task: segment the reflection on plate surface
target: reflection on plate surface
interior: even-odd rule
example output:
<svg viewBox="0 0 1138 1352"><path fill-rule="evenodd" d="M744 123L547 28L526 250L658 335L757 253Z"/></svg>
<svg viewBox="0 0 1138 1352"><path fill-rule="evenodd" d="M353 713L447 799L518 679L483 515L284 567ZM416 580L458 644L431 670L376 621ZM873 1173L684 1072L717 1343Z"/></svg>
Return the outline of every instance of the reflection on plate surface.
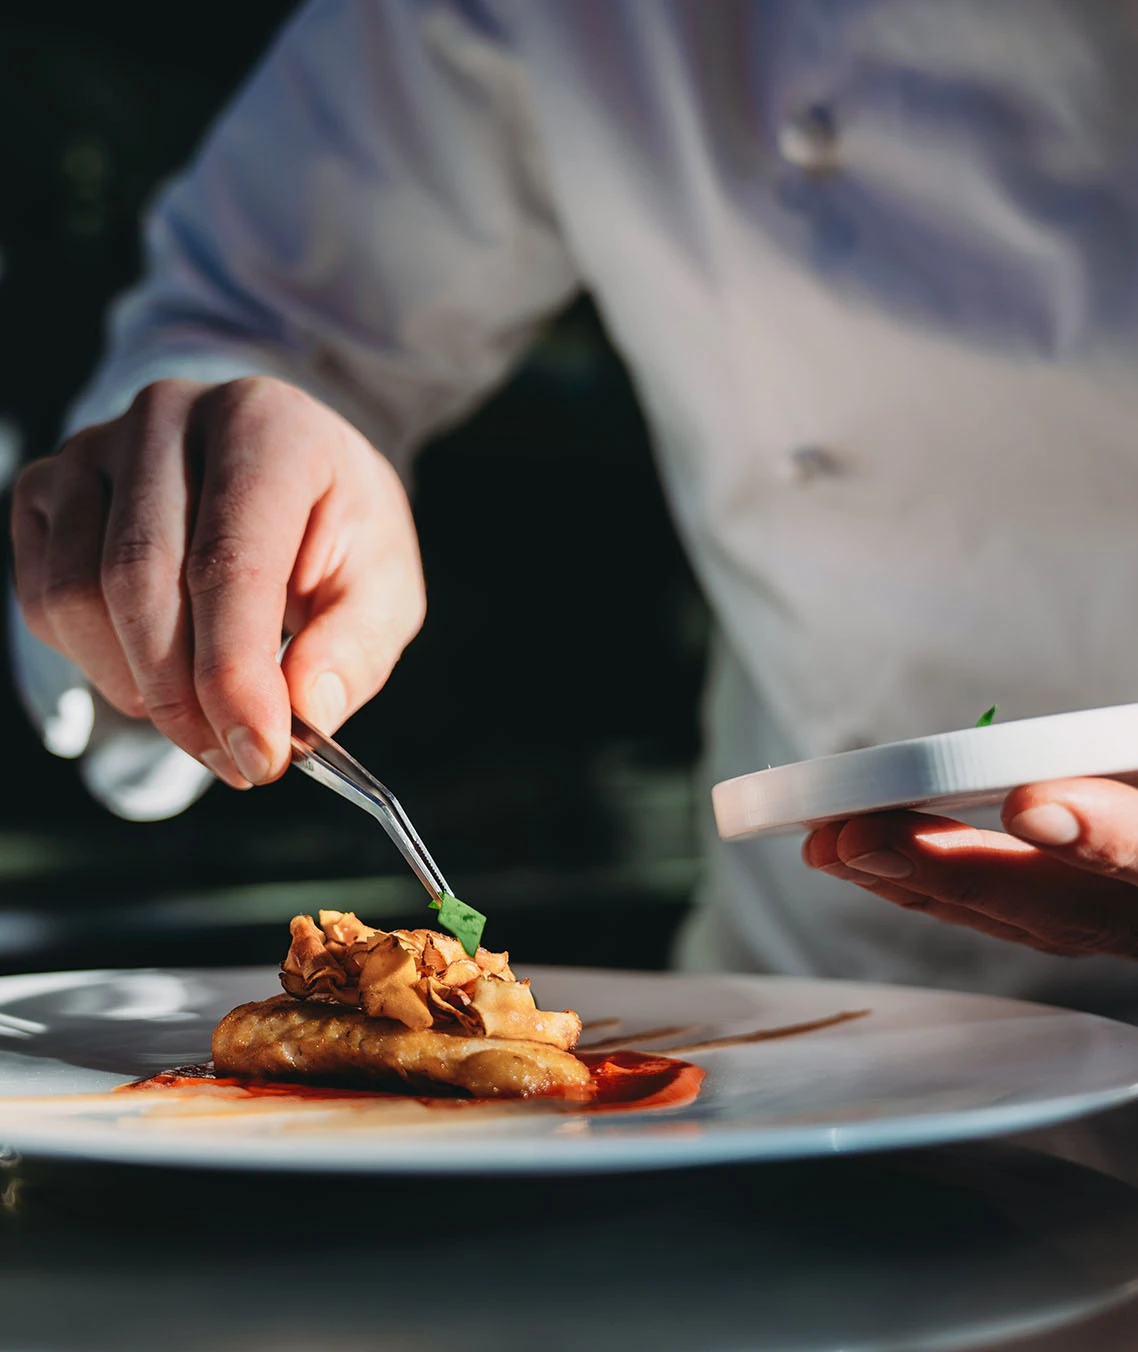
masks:
<svg viewBox="0 0 1138 1352"><path fill-rule="evenodd" d="M529 972L546 1008L573 1007L610 1042L615 1019L633 1047L637 1031L676 1027L675 1045L826 1018L844 1010L869 1009L868 1015L793 1038L687 1053L708 1071L702 1094L692 1106L653 1114L578 1116L536 1104L497 1104L478 1112L438 1113L415 1103L362 1106L344 1102L213 1104L153 1106L156 1096L108 1094L123 1081L207 1057L212 1026L230 1007L277 991L274 970L74 972L0 979L0 1139L29 1153L180 1165L424 1173L593 1171L810 1156L945 1142L1023 1130L1088 1113L1138 1096L1138 1029L1088 1015L977 996L788 978L714 977L539 969ZM668 1053L667 1040L653 1040L650 1050Z"/></svg>

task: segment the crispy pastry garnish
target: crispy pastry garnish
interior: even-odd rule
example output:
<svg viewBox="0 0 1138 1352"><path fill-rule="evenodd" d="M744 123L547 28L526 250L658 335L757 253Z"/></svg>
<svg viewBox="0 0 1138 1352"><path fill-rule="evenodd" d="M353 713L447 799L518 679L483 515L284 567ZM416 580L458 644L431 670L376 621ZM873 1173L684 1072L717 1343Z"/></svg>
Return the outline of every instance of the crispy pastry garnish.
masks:
<svg viewBox="0 0 1138 1352"><path fill-rule="evenodd" d="M540 1042L568 1051L576 1045L582 1027L574 1012L551 1013L537 1009L528 981L518 982L509 967L507 953L494 953L480 946L472 959L457 939L426 929L385 931L370 928L351 913L320 911L318 928L309 915L296 916L290 923L292 942L280 976L285 991L297 999L347 1005L372 1017L393 1020L415 1031L433 1027L462 1033Z"/></svg>

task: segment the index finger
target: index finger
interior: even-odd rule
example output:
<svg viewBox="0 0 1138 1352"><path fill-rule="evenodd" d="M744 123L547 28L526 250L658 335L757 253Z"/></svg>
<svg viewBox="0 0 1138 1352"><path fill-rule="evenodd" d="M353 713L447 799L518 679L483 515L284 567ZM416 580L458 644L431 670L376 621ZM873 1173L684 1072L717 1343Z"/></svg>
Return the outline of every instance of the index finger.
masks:
<svg viewBox="0 0 1138 1352"><path fill-rule="evenodd" d="M1080 872L1028 843L1003 833L977 829L954 820L913 812L892 812L851 819L841 828L835 845L839 861L856 872L892 883L932 901L966 909L1023 930L1049 944L1074 952L1133 952L1138 941L1138 893L1132 885L1112 877Z"/></svg>
<svg viewBox="0 0 1138 1352"><path fill-rule="evenodd" d="M195 687L202 710L241 773L252 783L265 782L284 772L290 753L290 706L287 686L278 662L289 582L313 505L325 492L329 473L313 439L320 434L308 425L306 397L272 381L237 381L214 392L203 412L202 474L198 510L186 564L186 586L192 611Z"/></svg>

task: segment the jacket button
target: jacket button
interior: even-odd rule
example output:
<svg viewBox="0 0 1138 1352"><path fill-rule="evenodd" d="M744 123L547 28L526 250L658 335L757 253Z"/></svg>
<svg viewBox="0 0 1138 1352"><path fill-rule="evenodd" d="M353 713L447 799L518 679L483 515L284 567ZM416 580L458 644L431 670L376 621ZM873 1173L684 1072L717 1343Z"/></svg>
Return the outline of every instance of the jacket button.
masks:
<svg viewBox="0 0 1138 1352"><path fill-rule="evenodd" d="M840 458L831 450L820 445L808 444L794 449L789 456L794 478L798 481L804 483L820 479L840 477L844 472L844 467Z"/></svg>
<svg viewBox="0 0 1138 1352"><path fill-rule="evenodd" d="M779 154L785 162L807 173L822 174L833 172L839 166L837 129L833 113L823 105L814 105L799 115L784 122L777 132L777 143Z"/></svg>
<svg viewBox="0 0 1138 1352"><path fill-rule="evenodd" d="M835 748L835 754L842 754L867 749L875 744L868 738L863 736L847 736Z"/></svg>

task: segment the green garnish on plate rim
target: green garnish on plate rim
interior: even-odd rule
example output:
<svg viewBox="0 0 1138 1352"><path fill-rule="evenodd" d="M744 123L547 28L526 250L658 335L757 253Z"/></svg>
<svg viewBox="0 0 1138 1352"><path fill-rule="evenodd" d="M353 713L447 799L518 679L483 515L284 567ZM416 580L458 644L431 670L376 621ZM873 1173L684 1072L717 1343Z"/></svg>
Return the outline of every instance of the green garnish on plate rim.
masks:
<svg viewBox="0 0 1138 1352"><path fill-rule="evenodd" d="M429 907L438 911L438 924L460 941L466 953L473 958L476 954L486 922L484 915L452 895L445 893L438 899L430 901Z"/></svg>
<svg viewBox="0 0 1138 1352"><path fill-rule="evenodd" d="M993 705L980 716L975 725L977 727L985 727L992 724L999 705Z"/></svg>

